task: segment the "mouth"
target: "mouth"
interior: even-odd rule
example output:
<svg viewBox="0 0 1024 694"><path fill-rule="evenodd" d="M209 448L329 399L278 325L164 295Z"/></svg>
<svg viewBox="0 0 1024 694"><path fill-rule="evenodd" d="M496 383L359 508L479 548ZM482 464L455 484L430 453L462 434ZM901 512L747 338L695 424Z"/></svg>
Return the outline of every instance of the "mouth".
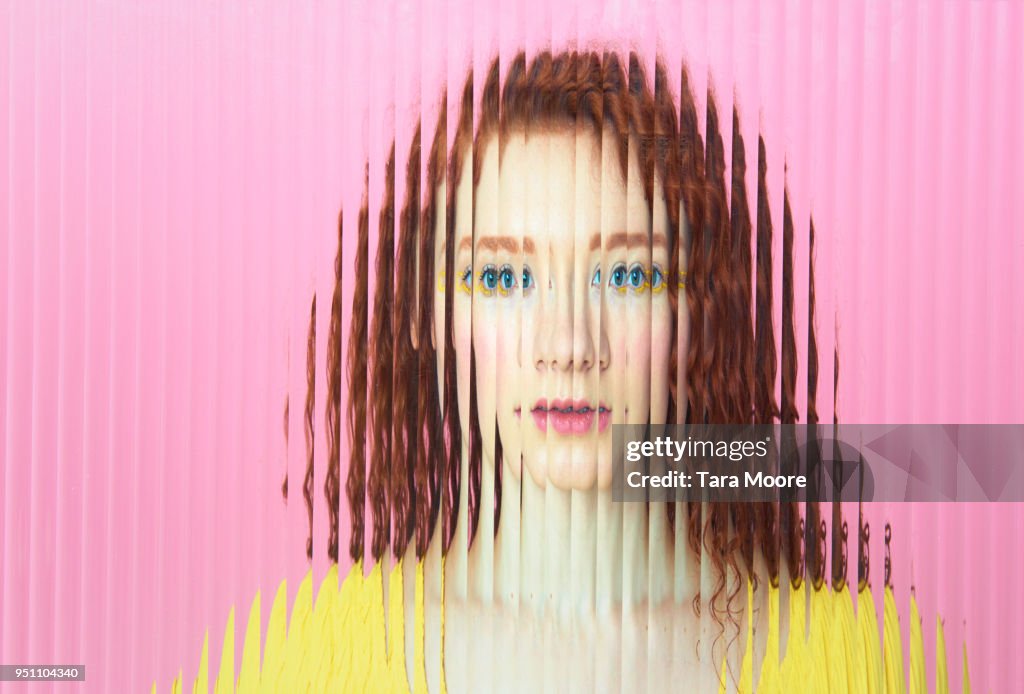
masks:
<svg viewBox="0 0 1024 694"><path fill-rule="evenodd" d="M542 432L547 432L549 423L556 433L563 435L581 435L590 432L596 423L599 432L605 432L611 420L611 409L603 403L597 405L585 400L555 400L550 403L545 399L541 399L536 402L531 410L531 414L537 428ZM517 415L521 416L521 411L517 409Z"/></svg>

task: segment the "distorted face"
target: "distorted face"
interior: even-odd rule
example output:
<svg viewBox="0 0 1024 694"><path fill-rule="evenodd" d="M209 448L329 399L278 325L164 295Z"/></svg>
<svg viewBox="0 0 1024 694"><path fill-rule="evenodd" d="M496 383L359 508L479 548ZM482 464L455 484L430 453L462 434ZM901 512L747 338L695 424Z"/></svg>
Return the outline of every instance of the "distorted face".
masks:
<svg viewBox="0 0 1024 694"><path fill-rule="evenodd" d="M472 337L476 358L477 403L485 452L494 449L494 435L486 424L496 418L505 461L517 476L521 458L534 481L568 490L610 485L612 423L664 422L669 399L671 320L668 286L669 246L667 215L660 182L656 180L653 219L647 203L633 144L625 180L613 139L570 128L504 135L500 154L494 138L484 145L473 214L475 227L471 242L459 241L474 253L457 256L459 294L472 293Z"/></svg>

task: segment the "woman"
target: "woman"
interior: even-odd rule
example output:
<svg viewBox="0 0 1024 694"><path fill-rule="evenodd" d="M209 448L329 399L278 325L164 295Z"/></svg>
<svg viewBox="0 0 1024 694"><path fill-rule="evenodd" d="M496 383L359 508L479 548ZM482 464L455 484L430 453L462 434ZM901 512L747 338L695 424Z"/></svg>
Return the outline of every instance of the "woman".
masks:
<svg viewBox="0 0 1024 694"><path fill-rule="evenodd" d="M691 290L681 303L676 291L688 254L680 228L714 229L716 260L730 255L720 149L708 162L719 180L706 181L691 96L684 97L687 150L680 150L677 120L663 69L652 93L636 60L625 70L616 55L539 55L528 67L522 54L512 62L502 85L495 62L484 84L481 113L474 130L468 79L447 179L458 182L447 195L447 235L439 237L438 201L444 197L438 157L445 128L440 122L430 159L433 200L425 208L425 236L435 235L424 266L446 264L434 295L430 339L422 333L423 320L408 323L418 340L379 334L369 350L384 365L412 361L384 358L386 344L417 344L419 353L436 349L439 397L453 444L444 457L435 437L421 447L438 455L370 456L370 480L396 477L385 461L419 460L410 475L399 475L393 499L437 499L428 493L408 493L406 479L429 480L428 471L445 468L441 510L444 563L445 657L447 680L473 687L480 672L452 669L449 654L478 649L463 662L480 663L507 649L484 638L459 639L470 630L457 626L489 617L493 627L484 634L520 634L533 619L540 629L573 629L571 622L600 608L605 617L634 630L595 623L597 633L629 634L630 661L646 661L648 648L637 637L654 615L669 638L653 640L653 651L664 651L675 629L694 631L691 601L699 590L699 578L691 575L690 595L672 589L675 545L671 515L610 504L609 423L667 420L670 409L682 420L689 394L685 378L691 302L697 315L727 298L743 308L750 282ZM745 508L709 510L707 540L719 563L709 577L710 611L723 627L740 582L726 590L727 570L739 571L739 553L728 551L728 519L744 513ZM575 591L580 614L557 626L542 617L555 610L543 596ZM594 660L612 666L609 673L579 668L588 681L637 677L633 667L619 668L617 659L602 656ZM744 540L748 566L753 566L753 539L779 541L751 522ZM411 224L403 224L397 262L409 263ZM387 392L386 368L372 369L371 393ZM392 507L393 528L406 527L407 501ZM576 551L550 543L542 554L542 536L564 538ZM388 518L381 496L369 494L377 518ZM719 407L713 416L728 417L726 407L699 393L701 404ZM721 355L705 367L710 374L730 363ZM683 514L679 514L679 538L692 537ZM361 496L355 483L349 502L357 515ZM614 654L623 647L617 636L602 645ZM387 522L374 522L374 541L388 531ZM415 428L388 441L416 441ZM595 579L579 586L581 567ZM500 498L522 498L521 504L500 505ZM529 386L529 392L514 391L515 382ZM569 642L550 632L548 642ZM671 596L677 609L661 609ZM612 337L611 324L627 325ZM363 472L353 464L350 482ZM400 534L396 556L406 550ZM714 514L726 525L712 528ZM698 351L688 357L703 366ZM669 672L651 673L666 682ZM648 576L647 555L656 568ZM565 291L574 284L589 291ZM391 247L385 232L380 247Z"/></svg>
<svg viewBox="0 0 1024 694"><path fill-rule="evenodd" d="M325 489L332 522L329 553L337 561L340 472L340 413L345 406L351 454L345 485L353 568L337 593L329 574L313 607L308 579L300 589L286 638L283 629L283 590L275 601L260 680L262 686L428 691L529 690L790 690L880 691L902 678L892 593L886 590L885 672L873 609L854 612L846 589L845 545L834 560L833 592L825 584L824 533L817 504L808 504L805 523L794 504L634 504L610 499L611 424L796 422L796 353L792 319L792 220L784 209L782 403L776 404L771 245L762 142L756 220L748 211L742 141L734 124L730 195L726 196L725 159L714 99L709 99L703 144L685 70L677 109L664 67L655 68L653 89L634 55L625 64L613 53L540 54L530 60L520 53L506 68L495 61L482 83L479 113L474 113L474 75L465 82L450 150L445 117L439 118L420 185L420 132L415 133L406 168L406 198L394 230L394 151L388 161L372 313L368 310L369 222L365 204L359 216L356 289L346 371L351 398L341 403L341 245L329 341L327 422L330 466ZM807 420L815 422L816 358L811 331ZM921 671L924 655L914 645L911 671ZM867 592L867 567L858 588Z"/></svg>

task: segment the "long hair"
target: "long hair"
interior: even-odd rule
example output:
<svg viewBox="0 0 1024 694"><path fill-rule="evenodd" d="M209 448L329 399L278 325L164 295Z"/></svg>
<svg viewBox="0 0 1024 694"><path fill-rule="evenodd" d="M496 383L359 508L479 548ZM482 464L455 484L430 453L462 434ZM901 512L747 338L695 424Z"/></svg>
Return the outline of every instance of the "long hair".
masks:
<svg viewBox="0 0 1024 694"><path fill-rule="evenodd" d="M479 182L481 157L467 170L469 147L478 153L491 136L520 128L555 129L584 124L597 134L610 132L624 173L634 143L648 205L653 205L655 180L667 203L673 248L686 247L685 292L691 338L686 356L687 388L672 388L668 422L682 415L690 423L794 423L800 419L795 404L797 356L793 326L792 217L784 190L781 403L774 401L778 359L772 315L772 224L767 190L765 145L758 141L756 218L752 217L745 184L746 163L737 112L732 113L732 158L727 167L720 118L713 92L708 94L704 143L688 74L681 71L679 109L675 107L664 66L656 64L653 91L635 54L625 66L615 53L561 53L540 53L528 63L522 52L511 61L503 80L495 60L484 78L480 112L474 120L472 71L462 88L454 140L448 148L444 101L426 162L426 177L420 185L421 135L418 127L405 165L406 197L394 229L394 150L389 158L385 200L382 205L372 330L367 324L368 226L364 207L360 219L347 373L349 387L348 424L352 452L346 487L352 524L350 556L363 558L364 505L367 494L373 519L371 555L378 560L389 546L399 556L414 539L417 557L424 555L439 518L444 551L453 539L461 494L467 494L470 543L479 524L482 458L479 415L471 393L471 412L459 413L453 325L455 190L466 170ZM765 556L770 581L777 582L783 557L791 580L798 583L804 573L800 512L794 504L713 504L706 506L687 504L690 548L710 560L717 578L710 604L717 619L729 610L719 608L730 572L753 574L755 547ZM445 233L444 306L434 306L434 229ZM809 337L809 420L813 420L816 364L813 312ZM339 410L335 385L340 366L332 348L328 361L328 407ZM330 453L326 497L337 507L338 455ZM469 480L461 480L463 415L468 423ZM444 331L435 344L431 342L433 313L444 309ZM444 350L443 399L437 393L436 350ZM673 320L679 316L677 282L669 283ZM809 570L817 577L824 562L815 545ZM677 277L679 252L673 250L669 277ZM818 523L817 505L808 504L808 522ZM495 482L500 491L500 432ZM341 312L332 306L332 336ZM447 200L436 194L447 179ZM502 498L496 493L495 528ZM672 364L678 350L673 329ZM752 257L751 242L756 238L757 258Z"/></svg>
<svg viewBox="0 0 1024 694"><path fill-rule="evenodd" d="M346 493L351 524L349 553L355 562L362 560L365 529L367 389L368 279L368 252L369 220L367 195L368 173L364 177L364 194L357 221L357 247L354 268L357 279L353 296L346 374L349 394L347 405L347 428L350 444L349 468L346 483ZM340 448L331 452L325 490L330 508L338 507L338 484L331 484L331 479L340 480ZM331 330L340 344L341 324L341 301L332 306ZM340 350L336 348L329 353L327 362L329 374L340 371ZM340 264L336 268L336 295L341 291L342 274ZM333 429L332 412L329 408L327 413L328 427ZM337 401L333 401L334 414L340 407L340 389ZM336 525L330 530L336 539L338 531Z"/></svg>

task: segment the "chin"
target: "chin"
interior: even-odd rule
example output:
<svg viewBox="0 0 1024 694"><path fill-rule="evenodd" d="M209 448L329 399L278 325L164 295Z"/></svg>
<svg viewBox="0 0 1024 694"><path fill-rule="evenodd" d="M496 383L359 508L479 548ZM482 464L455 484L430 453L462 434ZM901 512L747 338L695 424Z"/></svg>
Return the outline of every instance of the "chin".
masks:
<svg viewBox="0 0 1024 694"><path fill-rule="evenodd" d="M542 485L548 480L555 488L566 491L586 491L595 488L598 483L598 464L594 440L580 442L575 451L572 446L558 447L563 450L548 451L539 455L543 460L530 467L539 471L543 470L542 478L538 483Z"/></svg>
<svg viewBox="0 0 1024 694"><path fill-rule="evenodd" d="M501 436L502 450L502 463L504 467L504 471L512 475L514 479L519 480L522 475L523 458L522 457L521 439L518 435L518 427L513 430L516 436L514 438L506 433ZM501 428L503 423L499 420L498 424L500 432L507 432L512 429L506 428Z"/></svg>

